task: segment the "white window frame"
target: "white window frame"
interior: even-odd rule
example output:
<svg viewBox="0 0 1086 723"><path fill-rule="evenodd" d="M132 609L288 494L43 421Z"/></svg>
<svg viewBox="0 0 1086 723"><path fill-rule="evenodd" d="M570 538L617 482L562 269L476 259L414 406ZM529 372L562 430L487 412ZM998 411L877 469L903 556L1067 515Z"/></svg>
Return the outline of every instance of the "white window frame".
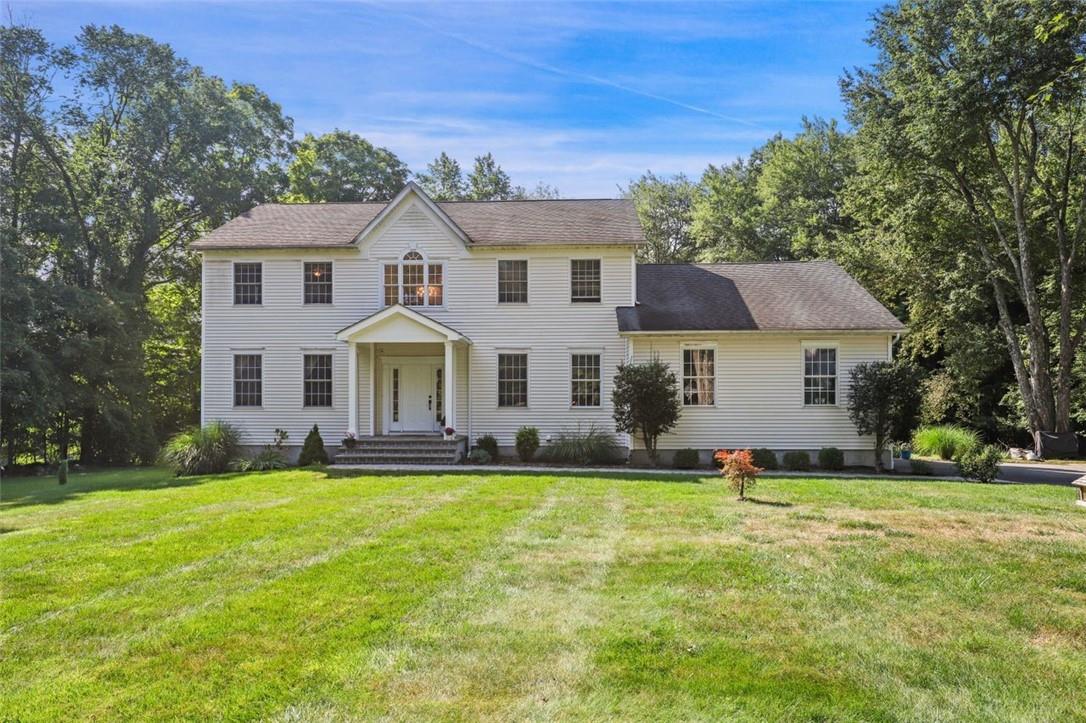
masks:
<svg viewBox="0 0 1086 723"><path fill-rule="evenodd" d="M246 410L250 409L257 410L264 408L263 402L266 377L266 366L264 363L264 348L259 349L230 349L231 389L231 407L234 409ZM260 393L261 403L258 405L238 405L236 387L237 380L236 373L236 356L258 356L260 360Z"/></svg>
<svg viewBox="0 0 1086 723"><path fill-rule="evenodd" d="M231 301L233 306L238 307L258 307L263 306L263 281L264 277L263 272L263 260L258 260L254 261L236 260L231 262ZM238 264L257 265L260 267L260 274L261 278L260 285L260 291L261 299L260 303L237 303L237 284L236 267Z"/></svg>
<svg viewBox="0 0 1086 723"><path fill-rule="evenodd" d="M587 256L569 257L567 268L567 296L566 301L569 306L589 306L593 304L602 304L604 295L603 290L604 286L603 281L603 261L602 257ZM596 261L599 265L599 298L595 300L581 300L575 301L573 297L573 262L578 261Z"/></svg>
<svg viewBox="0 0 1086 723"><path fill-rule="evenodd" d="M413 264L421 263L423 267L423 287L429 287L430 265L438 265L442 266L442 304L430 304L428 296L424 296L424 303L420 305L412 305L408 308L417 309L427 308L432 309L446 309L449 289L448 280L448 264L446 259L431 259L422 249L412 246L403 251L395 261L389 260L380 260L377 266L378 276L378 299L379 309L388 308L389 304L385 303L385 267L395 265L397 269L397 303L407 307L403 300L404 290L403 278L404 256L412 252L418 253L422 258L421 262L412 260L406 263Z"/></svg>
<svg viewBox="0 0 1086 723"><path fill-rule="evenodd" d="M719 362L718 343L686 342L680 343L678 364L680 371L679 375L681 404L683 408L712 408L717 406L719 397L718 381L719 377ZM712 386L713 400L711 404L687 404L685 393L685 351L708 350L713 351L713 367Z"/></svg>
<svg viewBox="0 0 1086 723"><path fill-rule="evenodd" d="M831 408L840 406L842 393L841 380L841 364L840 343L835 340L805 340L801 342L800 361L800 374L799 381L801 405L806 409ZM835 353L835 388L833 404L807 404L806 399L806 351L817 349L833 349Z"/></svg>
<svg viewBox="0 0 1086 723"><path fill-rule="evenodd" d="M499 257L495 260L494 271L496 304L501 307L523 307L529 304L531 297L531 260L525 257ZM502 261L519 261L525 264L526 283L527 287L526 292L526 300L522 302L501 301L500 278L500 266Z"/></svg>
<svg viewBox="0 0 1086 723"><path fill-rule="evenodd" d="M495 388L495 409L502 411L522 411L531 409L532 369L533 365L531 350L527 348L497 348L495 352L495 375L494 380ZM526 379L527 383L526 390L525 406L501 406L500 401L500 359L501 355L524 355L526 359Z"/></svg>
<svg viewBox="0 0 1086 723"><path fill-rule="evenodd" d="M309 307L326 308L334 306L336 298L335 269L335 263L333 259L303 259L301 267L302 284L301 287L301 302L303 307ZM330 265L331 271L331 301L327 303L306 303L305 292L307 277L305 269L307 264L312 264L315 263L325 263Z"/></svg>
<svg viewBox="0 0 1086 723"><path fill-rule="evenodd" d="M567 355L568 402L570 410L597 410L603 408L605 399L604 386L604 379L605 357L604 350L600 348L567 348ZM574 355L590 355L599 357L599 371L600 403L596 405L573 405L573 396L574 383L573 374L573 359Z"/></svg>
<svg viewBox="0 0 1086 723"><path fill-rule="evenodd" d="M337 367L336 354L334 349L324 348L303 348L300 355L301 373L301 408L304 410L336 410L336 375ZM305 356L317 356L315 355L327 356L331 356L331 404L327 406L311 406L306 404L305 397Z"/></svg>

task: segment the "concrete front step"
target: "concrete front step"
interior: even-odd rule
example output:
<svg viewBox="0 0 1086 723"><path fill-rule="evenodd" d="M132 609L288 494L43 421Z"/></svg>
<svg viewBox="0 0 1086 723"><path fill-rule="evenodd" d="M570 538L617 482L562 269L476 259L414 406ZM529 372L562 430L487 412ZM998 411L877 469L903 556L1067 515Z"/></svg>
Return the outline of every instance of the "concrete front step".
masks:
<svg viewBox="0 0 1086 723"><path fill-rule="evenodd" d="M466 447L466 438L460 437L450 440L432 436L390 436L386 437L360 437L353 449L340 448L335 460L336 464L421 464L452 465L458 462Z"/></svg>

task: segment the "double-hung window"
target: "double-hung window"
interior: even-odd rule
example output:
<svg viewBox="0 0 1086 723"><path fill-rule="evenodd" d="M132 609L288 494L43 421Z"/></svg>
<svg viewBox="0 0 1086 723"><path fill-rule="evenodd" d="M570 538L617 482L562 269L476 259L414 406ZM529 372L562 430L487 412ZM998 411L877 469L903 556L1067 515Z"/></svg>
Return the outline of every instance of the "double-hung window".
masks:
<svg viewBox="0 0 1086 723"><path fill-rule="evenodd" d="M305 407L332 407L332 354L305 354L304 358L303 387L303 402Z"/></svg>
<svg viewBox="0 0 1086 723"><path fill-rule="evenodd" d="M599 259L572 259L571 264L571 301L575 303L584 303L601 302L601 268Z"/></svg>
<svg viewBox="0 0 1086 723"><path fill-rule="evenodd" d="M683 405L688 406L712 406L715 401L715 348L684 348L683 353Z"/></svg>
<svg viewBox="0 0 1086 723"><path fill-rule="evenodd" d="M443 306L444 280L443 265L438 263L427 263L420 251L407 251L397 264L385 264L383 270L383 299L386 306L401 302L404 306Z"/></svg>
<svg viewBox="0 0 1086 723"><path fill-rule="evenodd" d="M262 356L258 354L237 354L233 356L234 364L234 407L258 407L262 405Z"/></svg>
<svg viewBox="0 0 1086 723"><path fill-rule="evenodd" d="M835 405L837 401L837 348L830 346L821 346L813 345L804 347L804 369L803 374L804 404L812 406L825 405Z"/></svg>
<svg viewBox="0 0 1086 723"><path fill-rule="evenodd" d="M498 357L498 407L528 407L528 355L524 353L500 353Z"/></svg>
<svg viewBox="0 0 1086 723"><path fill-rule="evenodd" d="M528 303L528 261L523 259L514 260L498 260L498 303Z"/></svg>
<svg viewBox="0 0 1086 723"><path fill-rule="evenodd" d="M304 262L303 267L303 304L332 304L333 281L332 262Z"/></svg>
<svg viewBox="0 0 1086 723"><path fill-rule="evenodd" d="M578 407L599 407L601 403L601 358L599 354L590 354L576 353L571 355L571 406Z"/></svg>
<svg viewBox="0 0 1086 723"><path fill-rule="evenodd" d="M234 305L262 305L262 264L258 262L235 262L233 267L234 281Z"/></svg>

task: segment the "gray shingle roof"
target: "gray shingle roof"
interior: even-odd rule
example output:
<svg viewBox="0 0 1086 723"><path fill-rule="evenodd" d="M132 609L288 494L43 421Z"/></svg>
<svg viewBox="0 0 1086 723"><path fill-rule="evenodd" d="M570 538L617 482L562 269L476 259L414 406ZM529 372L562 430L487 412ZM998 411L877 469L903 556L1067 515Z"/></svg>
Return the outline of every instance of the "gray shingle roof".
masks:
<svg viewBox="0 0 1086 723"><path fill-rule="evenodd" d="M619 329L624 332L695 331L903 330L905 326L838 265L828 261L779 263L638 265L637 270L637 306L617 308Z"/></svg>
<svg viewBox="0 0 1086 723"><path fill-rule="evenodd" d="M485 202L442 202L437 204L468 236L473 246L511 246L561 244L592 245L621 245L642 243L643 235L632 201L611 199L584 200L489 201ZM242 214L209 233L193 244L197 250L252 248L294 248L347 246L384 207L386 203L329 203L325 204L261 204Z"/></svg>

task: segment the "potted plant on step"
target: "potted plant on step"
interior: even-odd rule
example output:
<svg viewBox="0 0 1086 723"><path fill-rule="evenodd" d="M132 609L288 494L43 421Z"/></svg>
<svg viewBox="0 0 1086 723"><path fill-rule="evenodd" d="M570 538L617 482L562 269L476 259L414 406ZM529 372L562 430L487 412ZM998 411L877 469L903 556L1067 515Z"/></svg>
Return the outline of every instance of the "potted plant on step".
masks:
<svg viewBox="0 0 1086 723"><path fill-rule="evenodd" d="M445 426L443 430L445 440L450 440L454 439L455 435L455 429L450 426Z"/></svg>
<svg viewBox="0 0 1086 723"><path fill-rule="evenodd" d="M345 435L341 442L343 447L348 450L352 450L356 447L357 443L357 438L354 432L348 431Z"/></svg>

